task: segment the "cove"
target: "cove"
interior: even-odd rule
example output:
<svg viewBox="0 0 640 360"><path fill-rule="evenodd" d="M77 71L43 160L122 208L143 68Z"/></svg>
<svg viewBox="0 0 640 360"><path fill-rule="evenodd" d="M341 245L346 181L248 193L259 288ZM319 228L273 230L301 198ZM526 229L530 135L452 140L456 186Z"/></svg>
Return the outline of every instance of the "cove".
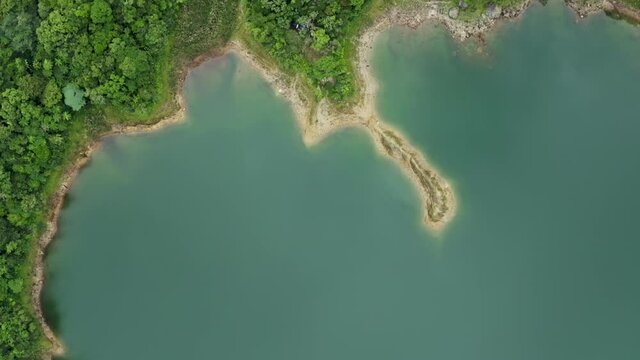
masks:
<svg viewBox="0 0 640 360"><path fill-rule="evenodd" d="M184 85L189 117L186 123L152 133L108 139L75 181L60 220L60 232L49 250L46 292L47 314L66 347L68 359L271 359L286 360L313 359L638 359L640 247L637 224L640 180L639 137L640 31L600 15L579 21L558 2L529 9L524 17L489 34L480 54L475 43L456 44L442 29L427 27L414 31L397 27L379 36L372 64L380 82L379 109L383 118L406 135L452 183L460 204L457 217L437 239L422 227L416 191L393 163L377 154L367 134L359 130L343 131L310 149L304 147L287 104L241 60L231 55L207 62L192 72Z"/></svg>

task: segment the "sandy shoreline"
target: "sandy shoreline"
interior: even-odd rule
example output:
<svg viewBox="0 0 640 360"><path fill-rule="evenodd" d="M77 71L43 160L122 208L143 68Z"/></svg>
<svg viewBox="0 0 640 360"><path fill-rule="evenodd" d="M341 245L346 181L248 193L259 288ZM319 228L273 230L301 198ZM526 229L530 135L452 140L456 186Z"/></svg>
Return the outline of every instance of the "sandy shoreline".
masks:
<svg viewBox="0 0 640 360"><path fill-rule="evenodd" d="M501 19L515 18L521 15L531 2L527 0L516 8L503 10L501 18L494 19L485 16L477 22L467 23L451 19L447 14L450 2L431 2L404 9L394 8L383 15L371 26L363 31L358 41L357 74L361 87L361 98L349 111L338 111L325 100L317 102L305 91L301 91L300 79L288 77L274 66L252 53L238 41L233 41L225 48L196 58L187 68L181 71L177 85L176 98L178 109L175 113L151 125L115 126L86 147L66 169L61 177L58 188L52 197L45 231L39 239L33 275L32 304L45 335L52 345L50 353L44 355L47 359L64 354L64 348L45 320L41 303L41 294L45 279L44 255L47 247L56 236L58 220L68 190L79 172L88 162L105 138L116 135L151 132L185 120L186 108L182 93L184 81L189 71L206 60L230 53L236 54L252 65L273 88L276 92L290 103L305 144L312 147L331 133L347 127L360 127L367 130L374 140L377 151L395 162L412 182L420 194L426 226L433 232L441 231L455 215L456 202L452 188L442 176L428 162L425 156L411 145L403 134L383 122L377 112L376 106L377 82L372 73L369 61L377 35L392 26L401 25L415 28L427 21L435 21L445 25L455 39L462 40L474 36L480 36L494 26ZM580 15L586 10L577 5L568 3ZM586 13L598 11L604 7L597 6Z"/></svg>
<svg viewBox="0 0 640 360"><path fill-rule="evenodd" d="M393 8L381 16L375 23L360 34L358 41L356 65L356 71L360 86L360 97L355 105L346 110L338 110L325 100L318 102L305 96L304 92L298 91L297 79L289 79L277 69L269 66L249 52L242 44L235 42L230 45L229 50L237 54L250 63L291 105L306 146L312 146L332 133L348 127L360 127L366 129L373 139L378 152L395 162L412 182L420 195L423 209L425 225L433 232L440 232L455 215L456 201L452 188L420 151L413 147L401 132L384 123L376 110L377 81L371 71L370 60L374 42L378 34L395 25L402 25L415 28L427 21L435 21L446 26L454 38L461 40L482 34L492 28L498 20L484 15L478 22L467 23L452 19L448 15L450 2L430 2L406 8ZM530 1L526 1L515 8L503 10L501 18L516 18L529 6Z"/></svg>

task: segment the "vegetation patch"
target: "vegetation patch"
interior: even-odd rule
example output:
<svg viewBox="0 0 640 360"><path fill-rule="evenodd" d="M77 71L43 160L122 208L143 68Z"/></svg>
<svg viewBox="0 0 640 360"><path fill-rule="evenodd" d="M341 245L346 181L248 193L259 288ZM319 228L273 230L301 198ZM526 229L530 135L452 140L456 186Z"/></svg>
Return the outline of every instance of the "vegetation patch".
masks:
<svg viewBox="0 0 640 360"><path fill-rule="evenodd" d="M64 168L88 142L107 129L110 121L145 122L157 117L173 92L175 69L190 58L212 46L221 46L227 41L235 25L237 0L191 0L185 6L183 0L115 1L111 0L2 0L0 6L0 359L36 359L49 349L30 304L31 274L37 239L43 230L50 197L55 191Z"/></svg>
<svg viewBox="0 0 640 360"><path fill-rule="evenodd" d="M351 98L355 90L354 72L348 52L350 37L354 23L363 13L367 0L350 0L346 1L330 0L300 0L296 1L277 0L273 1L244 1L243 6L246 22L246 30L251 39L256 42L289 73L303 74L318 98L326 96L333 100L339 101Z"/></svg>

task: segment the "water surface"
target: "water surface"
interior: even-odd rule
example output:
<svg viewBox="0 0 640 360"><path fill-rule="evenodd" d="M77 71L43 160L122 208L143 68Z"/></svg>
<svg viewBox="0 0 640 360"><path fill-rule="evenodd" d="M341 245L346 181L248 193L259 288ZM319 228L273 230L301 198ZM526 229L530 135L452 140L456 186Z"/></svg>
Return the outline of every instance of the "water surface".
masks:
<svg viewBox="0 0 640 360"><path fill-rule="evenodd" d="M392 29L379 38L374 56L374 68L381 82L380 110L386 120L403 131L453 183L461 208L453 224L437 239L422 228L419 199L411 184L391 162L376 154L370 139L362 131L343 131L309 151L302 144L289 107L246 65L232 55L206 63L190 74L185 89L189 112L187 123L150 134L109 139L76 180L60 222L60 233L49 252L46 296L50 313L72 360L133 359L321 360L640 359L640 276L638 231L640 167L640 100L640 30L599 15L577 23L574 16L557 3L532 7L521 21L499 27L479 54L473 42L459 46L441 29Z"/></svg>

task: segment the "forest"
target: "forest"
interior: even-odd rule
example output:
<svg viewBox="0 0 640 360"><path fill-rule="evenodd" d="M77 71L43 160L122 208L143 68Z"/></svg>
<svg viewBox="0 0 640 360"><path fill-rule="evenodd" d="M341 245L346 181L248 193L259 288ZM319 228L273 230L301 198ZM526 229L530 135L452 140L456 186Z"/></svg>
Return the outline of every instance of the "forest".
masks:
<svg viewBox="0 0 640 360"><path fill-rule="evenodd" d="M233 30L238 1L215 1L193 0L185 6L182 0L1 0L0 5L0 359L38 359L47 346L30 305L30 286L33 254L37 238L43 231L50 198L63 168L73 157L75 152L107 127L107 114L114 113L142 121L154 118L163 100L167 99L174 81L170 76L183 60L204 49L223 45ZM195 27L215 33L193 31Z"/></svg>
<svg viewBox="0 0 640 360"><path fill-rule="evenodd" d="M353 71L348 53L348 48L354 28L353 23L361 14L367 0L350 0L346 1L330 0L301 0L297 1L274 0L270 1L247 1L245 11L247 29L252 38L269 52L287 72L302 73L310 83L311 88L317 89L317 97L327 96L334 100L344 100L350 98L355 91Z"/></svg>

